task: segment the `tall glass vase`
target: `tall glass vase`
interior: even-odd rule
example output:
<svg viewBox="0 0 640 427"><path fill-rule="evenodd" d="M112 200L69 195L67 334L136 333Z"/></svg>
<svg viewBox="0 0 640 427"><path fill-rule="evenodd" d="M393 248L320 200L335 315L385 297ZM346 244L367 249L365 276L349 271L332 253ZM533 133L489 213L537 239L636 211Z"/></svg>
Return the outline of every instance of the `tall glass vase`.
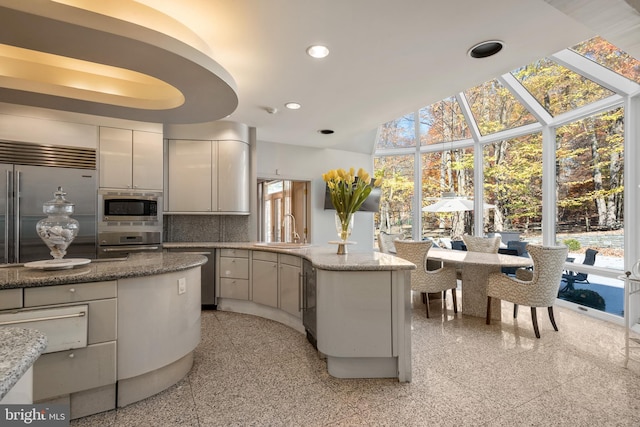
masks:
<svg viewBox="0 0 640 427"><path fill-rule="evenodd" d="M55 260L62 261L68 247L76 236L79 230L79 222L69 216L74 212L74 204L66 200L64 196L66 195L62 187L58 187L54 194L55 198L43 204L43 212L48 215L47 218L41 219L36 225L36 230L39 236L50 249L50 253Z"/></svg>
<svg viewBox="0 0 640 427"><path fill-rule="evenodd" d="M345 216L341 218L341 217L336 211L335 218L335 222L337 234L340 242L338 244L338 254L347 254L347 243L348 239L352 232L354 224L354 217L353 213L350 213Z"/></svg>

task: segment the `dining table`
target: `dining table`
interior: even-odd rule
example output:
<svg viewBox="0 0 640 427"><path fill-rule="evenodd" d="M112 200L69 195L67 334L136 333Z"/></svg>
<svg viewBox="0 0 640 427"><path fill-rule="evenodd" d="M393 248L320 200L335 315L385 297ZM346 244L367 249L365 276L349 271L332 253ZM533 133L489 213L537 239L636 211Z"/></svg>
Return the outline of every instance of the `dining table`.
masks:
<svg viewBox="0 0 640 427"><path fill-rule="evenodd" d="M471 316L486 317L488 275L494 272L500 272L502 267L529 267L533 265L532 260L528 257L503 254L431 248L428 253L427 260L441 261L446 265L454 265L462 271L462 314ZM496 302L497 298L492 298L491 313L491 319L501 320L501 304Z"/></svg>

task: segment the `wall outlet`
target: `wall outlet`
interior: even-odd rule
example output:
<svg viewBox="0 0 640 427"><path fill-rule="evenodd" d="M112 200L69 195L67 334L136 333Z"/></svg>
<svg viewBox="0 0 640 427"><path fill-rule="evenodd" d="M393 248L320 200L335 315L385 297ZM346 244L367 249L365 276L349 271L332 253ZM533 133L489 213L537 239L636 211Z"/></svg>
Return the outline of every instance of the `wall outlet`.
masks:
<svg viewBox="0 0 640 427"><path fill-rule="evenodd" d="M186 278L182 278L178 279L178 294L180 295L186 293Z"/></svg>

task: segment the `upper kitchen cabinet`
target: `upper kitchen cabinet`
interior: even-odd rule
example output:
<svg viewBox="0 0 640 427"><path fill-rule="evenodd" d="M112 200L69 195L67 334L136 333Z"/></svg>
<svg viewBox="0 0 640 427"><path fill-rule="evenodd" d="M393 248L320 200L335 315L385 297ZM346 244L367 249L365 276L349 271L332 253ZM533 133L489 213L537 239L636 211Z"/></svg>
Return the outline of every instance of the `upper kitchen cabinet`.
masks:
<svg viewBox="0 0 640 427"><path fill-rule="evenodd" d="M241 141L168 140L168 185L166 197L168 198L168 213L201 213L244 214L249 213L249 144Z"/></svg>
<svg viewBox="0 0 640 427"><path fill-rule="evenodd" d="M217 161L213 161L216 157L216 146L210 141L180 140L170 140L168 147L168 188L165 197L168 201L168 211L211 212L213 208L213 200L217 200L217 186L213 186L213 175L217 176Z"/></svg>
<svg viewBox="0 0 640 427"><path fill-rule="evenodd" d="M167 139L167 152L165 184L166 213L193 214L248 214L250 209L250 147L247 126L231 122L215 122L195 125L165 125L164 132Z"/></svg>
<svg viewBox="0 0 640 427"><path fill-rule="evenodd" d="M99 186L105 188L114 188L156 190L163 190L163 139L162 134L158 133L117 128L101 127L99 140L100 178Z"/></svg>

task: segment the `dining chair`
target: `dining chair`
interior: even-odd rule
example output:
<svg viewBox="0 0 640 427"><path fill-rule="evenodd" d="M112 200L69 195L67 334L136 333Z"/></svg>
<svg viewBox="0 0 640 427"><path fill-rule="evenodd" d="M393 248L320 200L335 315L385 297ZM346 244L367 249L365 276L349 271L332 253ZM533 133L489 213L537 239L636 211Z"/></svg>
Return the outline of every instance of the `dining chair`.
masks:
<svg viewBox="0 0 640 427"><path fill-rule="evenodd" d="M463 241L466 246L468 251L488 253L498 253L498 249L500 248L501 238L500 236L490 237L482 237L466 235L462 236Z"/></svg>
<svg viewBox="0 0 640 427"><path fill-rule="evenodd" d="M550 320L555 331L558 331L553 314L553 305L557 296L563 269L568 250L567 246L545 246L528 244L527 248L533 262L533 270L517 269L515 278L496 272L490 274L488 278L487 293L487 309L486 324L490 325L491 301L492 297L514 303L513 317L517 317L518 305L530 306L533 326L536 337L540 338L537 318L536 307L547 307Z"/></svg>
<svg viewBox="0 0 640 427"><path fill-rule="evenodd" d="M501 248L499 248L498 253L501 254L515 256L519 256L518 251L517 249ZM514 267L502 267L501 270L502 274L515 275L517 269Z"/></svg>
<svg viewBox="0 0 640 427"><path fill-rule="evenodd" d="M395 253L396 249L394 243L395 240L402 239L404 236L400 233L388 233L381 231L378 236L378 245L381 253Z"/></svg>
<svg viewBox="0 0 640 427"><path fill-rule="evenodd" d="M530 257L529 256L526 247L529 242L525 241L510 241L508 242L507 243L507 249L516 249L518 252L518 256Z"/></svg>
<svg viewBox="0 0 640 427"><path fill-rule="evenodd" d="M467 247L466 246L462 240L453 240L451 243L452 249L455 250L467 251Z"/></svg>
<svg viewBox="0 0 640 427"><path fill-rule="evenodd" d="M446 290L451 289L452 293L454 314L458 312L457 307L457 299L456 290L457 286L456 269L452 266L444 266L434 270L427 270L426 263L428 252L432 246L432 241L418 241L396 240L395 244L397 252L397 256L415 264L417 268L411 271L411 286L412 290L418 291L426 295L423 299L426 305L426 317L430 318L429 300L428 293L443 292L443 300L446 300Z"/></svg>

